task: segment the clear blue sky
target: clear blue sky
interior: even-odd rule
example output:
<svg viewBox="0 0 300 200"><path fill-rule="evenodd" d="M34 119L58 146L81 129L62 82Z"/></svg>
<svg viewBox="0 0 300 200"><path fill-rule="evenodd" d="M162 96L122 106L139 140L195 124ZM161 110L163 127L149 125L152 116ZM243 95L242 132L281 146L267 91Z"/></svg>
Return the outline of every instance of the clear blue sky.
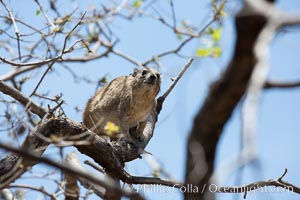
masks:
<svg viewBox="0 0 300 200"><path fill-rule="evenodd" d="M162 167L178 180L184 180L186 141L195 114L199 109L206 96L209 85L213 80L217 79L231 57L235 37L232 16L237 10L236 1L229 1L227 9L228 15L224 20L222 37L221 41L223 53L221 57L215 60L208 58L197 59L181 80L166 101L158 121L154 136L146 150L152 153L154 158L158 160ZM259 109L258 126L255 143L258 156L258 161L254 164L246 165L243 175L234 173L225 179L227 185L235 185L236 176L242 177L241 184L260 180L276 178L282 174L285 167L289 170L286 176L285 180L300 186L299 174L300 162L296 155L299 150L300 110L299 104L300 100L300 88L292 90L272 90L264 92ZM176 47L180 41L172 35L171 31L158 22L151 19L140 18L130 22L123 20L117 20L113 26L121 41L116 47L122 51L141 61L149 59L153 55ZM287 33L279 34L272 46L272 68L269 77L276 80L300 80L300 65L298 61L300 49L300 36L299 29L290 29ZM64 108L70 118L81 121L81 114L74 112L74 107L79 106L82 110L87 100L95 91L95 87L82 82L78 83L73 82L71 75L57 65L54 73L49 74L41 86L40 91L49 91L53 95L63 93L63 98L67 103ZM75 72L95 80L107 74L109 80L121 75L128 74L136 67L114 55L107 58L87 63L69 64ZM240 130L240 112L238 107L227 124L219 144L217 154L216 167L221 169L225 162L234 157L239 152ZM198 26L204 26L211 16L209 0L204 1L190 0L186 1L174 0L178 21L187 20ZM34 23L42 23L38 16L34 13L37 8L33 1L9 1L9 5L16 12L20 18L29 19ZM174 57L170 57L162 60L165 68L161 70L163 77L162 93L171 82L169 78L176 75L180 69L187 60ZM269 193L256 192L249 194L248 199L300 199L299 195L285 192ZM142 158L127 164L127 170L133 175L151 175L151 170ZM300 13L300 0L280 0L279 4L281 8ZM167 194L151 193L144 194L151 199L182 199L180 193L171 191ZM187 55L194 55L196 48L203 44L203 40L196 40L183 51ZM242 199L242 194L235 195L229 194L220 194L218 199ZM156 3L157 9L162 9L163 13L170 14L166 1ZM95 4L96 1L82 1L78 2L81 10L86 10L89 3ZM35 86L34 80L31 84L27 84L25 90L29 94ZM58 6L63 6L66 11L73 10L62 1L58 1ZM0 76L10 69L0 67ZM57 151L49 150L46 155L52 155ZM26 179L22 182L29 183ZM2 7L0 13L4 13Z"/></svg>

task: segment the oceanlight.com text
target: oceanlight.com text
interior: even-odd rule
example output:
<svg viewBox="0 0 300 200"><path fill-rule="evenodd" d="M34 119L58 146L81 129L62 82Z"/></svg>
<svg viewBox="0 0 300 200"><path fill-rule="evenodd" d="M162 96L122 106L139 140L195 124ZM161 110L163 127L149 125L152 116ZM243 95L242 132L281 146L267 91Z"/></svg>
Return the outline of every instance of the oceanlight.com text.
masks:
<svg viewBox="0 0 300 200"><path fill-rule="evenodd" d="M249 194L254 193L274 193L293 192L293 188L288 186L281 188L283 187L266 186L254 185L248 186L250 185L236 186L220 187L215 184L206 184L201 187L196 186L192 184L188 184L184 186L180 186L180 188L178 184L173 185L172 187L166 186L159 184L140 184L142 185L137 185L136 190L136 192L149 193L159 193L163 194L172 193L203 193L209 191L207 192L216 193L245 193Z"/></svg>

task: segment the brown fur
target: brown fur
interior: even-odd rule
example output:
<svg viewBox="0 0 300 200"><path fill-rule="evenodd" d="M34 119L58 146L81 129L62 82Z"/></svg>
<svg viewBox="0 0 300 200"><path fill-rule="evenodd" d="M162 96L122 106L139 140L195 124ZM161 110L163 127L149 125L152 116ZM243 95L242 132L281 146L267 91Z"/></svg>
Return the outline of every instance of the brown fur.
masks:
<svg viewBox="0 0 300 200"><path fill-rule="evenodd" d="M88 102L83 114L83 123L88 128L99 135L104 135L104 128L107 122L111 122L120 127L121 133L125 136L129 136L129 128L137 126L141 123L145 122L156 105L156 100L155 98L160 89L160 74L154 69L149 68L149 69L135 70L133 74L116 78L99 90Z"/></svg>

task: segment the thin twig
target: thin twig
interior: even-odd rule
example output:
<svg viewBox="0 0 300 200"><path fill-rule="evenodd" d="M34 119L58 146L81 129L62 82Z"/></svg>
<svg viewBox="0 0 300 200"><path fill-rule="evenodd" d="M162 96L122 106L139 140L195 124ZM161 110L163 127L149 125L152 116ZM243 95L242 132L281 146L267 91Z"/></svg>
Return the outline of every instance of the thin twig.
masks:
<svg viewBox="0 0 300 200"><path fill-rule="evenodd" d="M29 97L32 97L36 92L38 88L44 79L47 73L51 70L54 63L55 62L53 62L49 64L47 69L46 70L43 74L41 78L31 94L30 93Z"/></svg>
<svg viewBox="0 0 300 200"><path fill-rule="evenodd" d="M100 166L96 165L96 164L89 161L90 160L85 160L84 163L90 166L96 170L102 173L106 173L104 169Z"/></svg>
<svg viewBox="0 0 300 200"><path fill-rule="evenodd" d="M177 27L176 29L177 24L175 12L174 4L173 0L170 0L170 4L172 13L173 25L173 26L176 31Z"/></svg>
<svg viewBox="0 0 300 200"><path fill-rule="evenodd" d="M21 56L20 43L20 35L19 30L14 17L11 11L3 1L4 0L0 0L1 3L5 8L9 14L11 20L13 24L15 31L15 32L17 39L18 50L19 60L21 60Z"/></svg>
<svg viewBox="0 0 300 200"><path fill-rule="evenodd" d="M300 194L300 188L292 184L286 182L281 179L286 175L287 171L287 169L285 169L284 173L278 178L264 181L260 181L249 184L242 186L231 186L219 187L216 185L212 185L215 186L210 188L210 189L215 192L220 193L244 193L244 200L246 197L248 192L269 186L281 187L282 188L295 193Z"/></svg>
<svg viewBox="0 0 300 200"><path fill-rule="evenodd" d="M163 95L158 98L157 101L157 102L156 110L159 114L162 108L163 103L169 94L175 86L179 80L182 76L192 63L194 59L192 57L188 62L182 69L175 79L174 79L172 83Z"/></svg>
<svg viewBox="0 0 300 200"><path fill-rule="evenodd" d="M0 60L5 63L15 66L23 67L26 66L30 66L43 65L52 62L54 62L62 60L62 56L66 53L68 53L70 52L72 48L71 48L72 46L66 51L66 47L67 41L70 37L71 35L77 27L81 24L84 17L86 13L86 11L80 18L78 22L75 25L69 33L68 31L68 33L64 39L63 46L63 47L60 54L53 58L46 59L42 61L27 63L17 63L7 60L3 57L0 56ZM76 43L76 41L73 45L73 47ZM80 42L79 40L78 42Z"/></svg>
<svg viewBox="0 0 300 200"><path fill-rule="evenodd" d="M181 70L177 76L173 81L172 83L162 96L160 98L166 99L169 94L173 89L179 80L183 75L185 72L190 66L194 60L194 58L191 58L184 66Z"/></svg>
<svg viewBox="0 0 300 200"><path fill-rule="evenodd" d="M300 86L300 81L296 81L292 82L293 81L287 82L273 81L269 80L268 82L267 80L264 86L265 89L284 89L284 88L288 89L292 89Z"/></svg>
<svg viewBox="0 0 300 200"><path fill-rule="evenodd" d="M39 188L27 185L17 184L11 184L10 183L9 188L19 188L28 189L40 192L45 195L49 197L50 199L55 200L57 199L55 195L56 194L51 194L48 192L42 187Z"/></svg>
<svg viewBox="0 0 300 200"><path fill-rule="evenodd" d="M150 59L146 61L143 63L141 64L144 66L148 65L150 63L155 61L155 58L159 58L172 54L176 54L188 43L192 40L201 36L212 23L216 21L216 19L214 18L206 24L198 33L197 36L191 36L184 40L179 46L172 50L171 50L158 54Z"/></svg>
<svg viewBox="0 0 300 200"><path fill-rule="evenodd" d="M53 31L54 30L56 29L56 25L52 22L43 8L43 7L38 0L34 0L38 5L40 9L40 10L43 14L48 23L51 25Z"/></svg>
<svg viewBox="0 0 300 200"><path fill-rule="evenodd" d="M120 51L115 49L112 49L111 51L112 53L121 57L134 64L140 67L142 66L142 63L133 58L128 55L127 55Z"/></svg>
<svg viewBox="0 0 300 200"><path fill-rule="evenodd" d="M50 112L48 113L53 114L55 110L59 108L64 102L65 101L62 101L60 102L53 108L48 111Z"/></svg>
<svg viewBox="0 0 300 200"><path fill-rule="evenodd" d="M63 47L61 53L61 58L64 53L66 48L67 41L70 37L71 35L77 27L81 24L82 24L82 22L86 13L87 12L84 12L77 23L75 25L70 32L69 31L65 38L63 43Z"/></svg>

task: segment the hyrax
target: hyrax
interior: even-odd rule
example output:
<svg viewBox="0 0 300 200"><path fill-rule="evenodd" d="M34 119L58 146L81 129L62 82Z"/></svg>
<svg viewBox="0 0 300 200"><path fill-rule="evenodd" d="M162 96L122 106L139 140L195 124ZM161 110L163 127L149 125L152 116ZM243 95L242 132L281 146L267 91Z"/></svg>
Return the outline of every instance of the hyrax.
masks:
<svg viewBox="0 0 300 200"><path fill-rule="evenodd" d="M110 135L111 138L130 138L129 133L129 129L134 127L143 128L147 119L156 105L156 100L155 98L160 89L161 78L159 72L151 68L145 68L143 69L135 69L133 73L129 75L116 78L100 89L88 102L83 114L83 124L89 129L99 135L105 134L105 129L108 123L113 123L119 127L119 132L114 135Z"/></svg>

